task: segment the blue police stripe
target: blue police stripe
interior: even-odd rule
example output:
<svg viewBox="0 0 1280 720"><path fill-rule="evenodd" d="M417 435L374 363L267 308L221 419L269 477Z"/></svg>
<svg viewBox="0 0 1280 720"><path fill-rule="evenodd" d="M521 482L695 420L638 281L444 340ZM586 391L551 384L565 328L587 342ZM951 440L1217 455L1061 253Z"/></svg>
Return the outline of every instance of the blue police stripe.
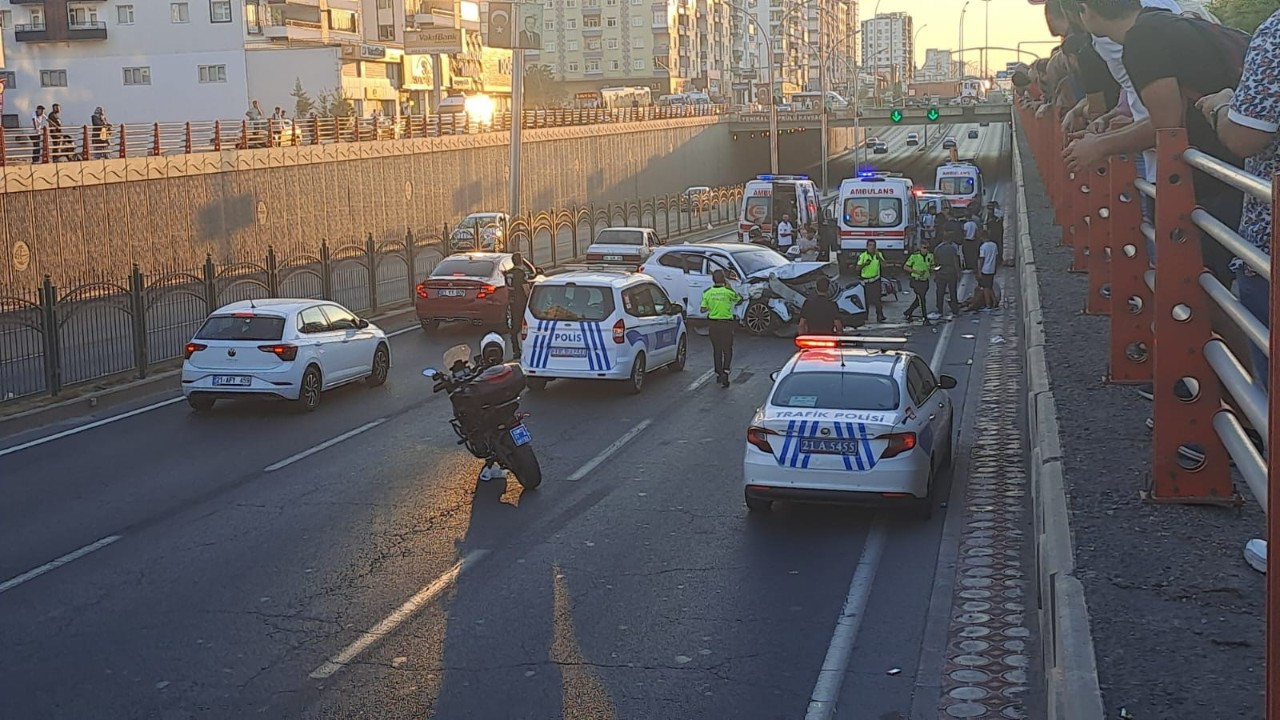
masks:
<svg viewBox="0 0 1280 720"><path fill-rule="evenodd" d="M801 440L806 437L806 433L810 428L810 421L801 421L797 435L798 439L793 446L792 455L788 463L789 467L795 468L798 464L802 442Z"/></svg>
<svg viewBox="0 0 1280 720"><path fill-rule="evenodd" d="M858 470L863 471L868 469L861 452L859 451L854 455L853 460L856 465ZM854 426L854 423L846 423L846 432L849 439L854 440L859 440L858 435Z"/></svg>
<svg viewBox="0 0 1280 720"><path fill-rule="evenodd" d="M833 424L837 437L841 439L845 439L845 433L842 431L840 422L833 423ZM847 455L842 455L842 459L846 470L851 471L853 468L851 458Z"/></svg>
<svg viewBox="0 0 1280 720"><path fill-rule="evenodd" d="M527 359L527 363L531 369L540 369L538 362L539 358L541 341L543 336L542 333L545 321L541 320L537 320L534 330L534 336Z"/></svg>
<svg viewBox="0 0 1280 720"><path fill-rule="evenodd" d="M610 356L606 348L603 331L599 323L594 323L593 325L597 340L598 346L600 350L600 356L601 366L603 370L610 370L612 367Z"/></svg>
<svg viewBox="0 0 1280 720"><path fill-rule="evenodd" d="M873 469L877 462L877 459L874 455L870 443L870 438L864 423L858 423L863 446L866 453L866 457L867 469Z"/></svg>
<svg viewBox="0 0 1280 720"><path fill-rule="evenodd" d="M786 460L793 438L793 432L795 428L796 420L789 421L783 446L781 451L776 459L780 466L785 464Z"/></svg>
<svg viewBox="0 0 1280 720"><path fill-rule="evenodd" d="M579 329L582 336L587 359L590 369L594 371L599 369L596 356L594 351L592 337L590 330L589 323L585 321L579 323Z"/></svg>

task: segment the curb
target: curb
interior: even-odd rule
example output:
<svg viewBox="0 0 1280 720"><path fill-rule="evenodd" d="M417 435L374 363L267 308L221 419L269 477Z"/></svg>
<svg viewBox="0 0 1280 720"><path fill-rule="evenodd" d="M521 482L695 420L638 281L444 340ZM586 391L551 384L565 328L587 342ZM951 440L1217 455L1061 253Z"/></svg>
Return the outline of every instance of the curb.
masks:
<svg viewBox="0 0 1280 720"><path fill-rule="evenodd" d="M1089 614L1083 586L1075 576L1074 555L1057 413L1046 363L1042 308L1028 216L1025 185L1015 112L1012 151L1017 204L1019 269L1022 292L1021 319L1026 356L1027 406L1031 452L1030 476L1035 537L1035 558L1038 587L1038 624L1042 641L1042 669L1045 680L1047 720L1103 720L1105 713L1099 682Z"/></svg>

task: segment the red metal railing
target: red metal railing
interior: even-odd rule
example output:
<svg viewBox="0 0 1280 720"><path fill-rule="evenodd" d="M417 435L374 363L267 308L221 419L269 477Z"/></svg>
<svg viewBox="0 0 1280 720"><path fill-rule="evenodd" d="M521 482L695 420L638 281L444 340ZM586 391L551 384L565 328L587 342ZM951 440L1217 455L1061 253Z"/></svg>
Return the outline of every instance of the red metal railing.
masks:
<svg viewBox="0 0 1280 720"><path fill-rule="evenodd" d="M0 135L0 165L186 154L227 150L421 138L509 131L515 115L506 111L485 122L464 114L389 117L380 119L349 117L312 117L286 120L270 119L255 121L249 119L75 126L37 131L31 128L6 129ZM634 122L725 115L728 108L718 105L579 110L571 109L526 110L520 113L523 128L530 129Z"/></svg>
<svg viewBox="0 0 1280 720"><path fill-rule="evenodd" d="M1144 496L1152 502L1229 504L1240 501L1231 477L1232 461L1268 517L1268 549L1280 544L1280 493L1269 493L1269 475L1280 472L1280 457L1269 452L1266 460L1246 435L1241 416L1261 434L1268 450L1280 443L1280 408L1248 373L1249 358L1238 358L1219 333L1235 332L1269 355L1268 387L1280 384L1280 336L1270 333L1203 264L1202 231L1267 280L1280 277L1280 260L1259 250L1196 204L1192 180L1194 171L1204 172L1272 204L1271 247L1280 246L1275 218L1280 216L1280 172L1270 179L1257 178L1189 146L1184 129L1157 131L1157 183L1137 178L1135 157L1113 157L1081 174L1068 171L1063 160L1064 138L1057 116L1038 117L1024 107L1017 113L1046 187L1064 243L1073 247L1073 271L1090 275L1085 312L1110 316L1110 383L1153 383L1154 411L1152 475ZM1280 571L1272 571L1267 579L1267 719L1280 720ZM1143 221L1141 195L1156 198L1154 224ZM1270 292L1270 317L1280 317L1280 293ZM1157 248L1158 262L1150 262L1147 241ZM1187 454L1189 447L1203 452L1203 460Z"/></svg>

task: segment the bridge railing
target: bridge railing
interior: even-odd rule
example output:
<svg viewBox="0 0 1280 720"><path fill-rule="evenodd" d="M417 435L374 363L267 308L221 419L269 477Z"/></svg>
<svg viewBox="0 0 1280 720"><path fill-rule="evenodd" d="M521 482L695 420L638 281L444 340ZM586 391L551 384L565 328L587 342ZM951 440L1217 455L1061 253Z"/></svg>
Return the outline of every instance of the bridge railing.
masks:
<svg viewBox="0 0 1280 720"><path fill-rule="evenodd" d="M510 131L515 115L506 111L483 121L463 113L378 118L331 117L249 120L245 118L224 120L72 126L53 129L13 128L0 132L0 166L116 158L174 155L227 150L408 139ZM725 115L727 108L721 105L684 106L607 109L547 109L521 111L522 128L531 129L621 123Z"/></svg>
<svg viewBox="0 0 1280 720"><path fill-rule="evenodd" d="M1018 112L1062 234L1062 243L1073 249L1073 271L1089 275L1085 313L1110 316L1108 382L1119 384L1152 384L1154 397L1151 476L1143 496L1155 503L1234 504L1242 501L1231 476L1233 464L1275 529L1280 500L1269 492L1269 474L1280 471L1280 458L1257 447L1246 427L1252 428L1268 450L1280 443L1280 406L1272 404L1267 389L1280 382L1280 363L1270 361L1263 377L1251 371L1264 358L1275 358L1280 341L1205 265L1202 242L1215 242L1269 284L1280 263L1196 203L1193 176L1198 170L1272 206L1271 247L1280 243L1280 172L1270 178L1258 178L1188 145L1184 129L1157 131L1155 183L1138 176L1136 157L1113 157L1084 172L1071 172L1062 157L1066 142L1056 116L1039 117L1024 108ZM1280 665L1280 575L1269 575L1268 610L1268 694L1273 704L1280 695L1276 667ZM1267 306L1271 318L1280 313L1280 294L1270 292ZM1154 212L1144 215L1144 197L1154 201Z"/></svg>

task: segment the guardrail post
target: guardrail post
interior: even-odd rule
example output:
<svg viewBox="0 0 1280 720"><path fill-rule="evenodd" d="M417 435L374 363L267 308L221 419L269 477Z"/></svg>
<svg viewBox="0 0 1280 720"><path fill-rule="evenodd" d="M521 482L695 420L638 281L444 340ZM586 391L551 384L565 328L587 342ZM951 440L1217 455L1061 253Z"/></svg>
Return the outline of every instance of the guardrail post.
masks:
<svg viewBox="0 0 1280 720"><path fill-rule="evenodd" d="M91 147L90 132L90 126L84 125L82 128L82 146L81 158L84 160L96 159L96 155ZM4 134L0 132L0 139ZM2 152L0 152L0 157L3 157Z"/></svg>
<svg viewBox="0 0 1280 720"><path fill-rule="evenodd" d="M51 149L50 144L51 136L50 129L46 126L41 129L41 162L48 163L51 161Z"/></svg>
<svg viewBox="0 0 1280 720"><path fill-rule="evenodd" d="M57 291L51 280L50 276L46 274L41 285L40 300L43 332L44 358L46 377L46 386L51 396L57 396L62 388L61 378L60 327L57 315Z"/></svg>
<svg viewBox="0 0 1280 720"><path fill-rule="evenodd" d="M1266 718L1280 718L1280 674L1273 670L1280 665L1280 573L1275 566L1270 566L1267 576L1266 609L1266 650L1264 667L1273 669L1265 675ZM1280 256L1276 253L1280 245L1280 225L1275 220L1280 217L1280 173L1275 173L1272 178L1271 269L1270 318L1280 317L1280 293L1274 292L1274 284L1280 280ZM1271 401L1268 412L1268 479L1280 476L1280 454L1275 449L1280 441L1280 403ZM1268 493L1266 512L1268 518L1267 533L1269 549L1280 546L1280 492L1272 491ZM1269 335L1271 361L1268 368L1269 388L1280 387L1280 335L1273 332Z"/></svg>
<svg viewBox="0 0 1280 720"><path fill-rule="evenodd" d="M215 151L222 151L222 144L221 121L217 119L214 123L214 135L213 139Z"/></svg>
<svg viewBox="0 0 1280 720"><path fill-rule="evenodd" d="M368 272L370 310L371 314L376 314L378 310L377 279L378 262L373 234L370 231L366 236L365 249Z"/></svg>
<svg viewBox="0 0 1280 720"><path fill-rule="evenodd" d="M269 244L267 249L266 262L266 281L268 296L273 298L279 296L279 284L278 261L273 245Z"/></svg>
<svg viewBox="0 0 1280 720"><path fill-rule="evenodd" d="M1157 152L1159 200L1156 204L1156 228L1157 256L1153 335L1160 341L1154 359L1154 463L1147 498L1156 502L1227 504L1237 501L1224 446L1213 426L1213 416L1223 408L1219 383L1202 350L1212 336L1210 301L1199 285L1199 276L1205 271L1199 231L1190 216L1196 206L1192 170L1182 158L1188 146L1185 129L1157 130ZM1178 449L1192 446L1204 453L1204 461L1198 464L1182 457ZM1175 390L1180 380L1190 389L1190 399L1181 399Z"/></svg>
<svg viewBox="0 0 1280 720"><path fill-rule="evenodd" d="M311 132L312 130L311 144L320 144L320 119L317 115L310 118Z"/></svg>
<svg viewBox="0 0 1280 720"><path fill-rule="evenodd" d="M1108 382L1116 384L1132 384L1152 382L1152 316L1154 299L1145 281L1145 274L1150 268L1146 242L1139 229L1142 221L1140 194L1134 186L1136 178L1136 164L1132 156L1110 157L1110 180L1107 194L1110 211L1110 272L1111 290L1110 357Z"/></svg>
<svg viewBox="0 0 1280 720"><path fill-rule="evenodd" d="M237 146L239 150L246 150L249 146L249 124L246 118L245 120L241 120L242 127L240 140Z"/></svg>
<svg viewBox="0 0 1280 720"><path fill-rule="evenodd" d="M127 139L126 126L122 123L119 127L119 158L127 158Z"/></svg>
<svg viewBox="0 0 1280 720"><path fill-rule="evenodd" d="M322 287L322 298L326 300L333 300L333 289L332 266L330 250L326 239L322 239L320 250L321 277Z"/></svg>
<svg viewBox="0 0 1280 720"><path fill-rule="evenodd" d="M134 339L135 359L135 365L139 378L146 378L148 370L148 342L146 316L145 283L137 263L133 263L129 281L130 301Z"/></svg>
<svg viewBox="0 0 1280 720"><path fill-rule="evenodd" d="M152 156L160 156L162 153L162 143L159 123L153 123L153 131Z"/></svg>
<svg viewBox="0 0 1280 720"><path fill-rule="evenodd" d="M1112 235L1111 210L1108 190L1110 186L1109 165L1105 161L1085 176L1086 183L1081 187L1080 207L1084 232L1083 240L1086 269L1088 274L1089 288L1084 313L1094 315L1110 315L1110 305L1108 297L1111 290L1110 263L1112 255Z"/></svg>
<svg viewBox="0 0 1280 720"><path fill-rule="evenodd" d="M408 296L411 302L414 302L416 287L416 264L415 239L411 228L407 228L405 238L405 255L407 271L407 279L409 292Z"/></svg>
<svg viewBox="0 0 1280 720"><path fill-rule="evenodd" d="M277 123L276 119L273 117L268 119L267 124L267 134L265 140L264 147L276 147L280 144L276 142L276 133Z"/></svg>

